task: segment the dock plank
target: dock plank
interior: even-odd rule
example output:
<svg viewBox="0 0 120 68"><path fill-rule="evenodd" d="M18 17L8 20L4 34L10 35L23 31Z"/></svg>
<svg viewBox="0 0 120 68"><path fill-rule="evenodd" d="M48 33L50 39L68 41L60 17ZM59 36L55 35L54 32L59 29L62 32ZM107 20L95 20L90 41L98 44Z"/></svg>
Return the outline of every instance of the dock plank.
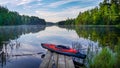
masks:
<svg viewBox="0 0 120 68"><path fill-rule="evenodd" d="M65 60L64 55L60 55L59 53L58 64L58 68L65 68Z"/></svg>
<svg viewBox="0 0 120 68"><path fill-rule="evenodd" d="M40 68L48 68L50 60L52 56L52 54L49 50L47 53L40 66Z"/></svg>
<svg viewBox="0 0 120 68"><path fill-rule="evenodd" d="M59 67L58 66L58 59L59 57L57 53L53 53L53 58L55 66L55 68Z"/></svg>
<svg viewBox="0 0 120 68"><path fill-rule="evenodd" d="M53 58L52 56L49 62L48 68L52 68L53 66Z"/></svg>
<svg viewBox="0 0 120 68"><path fill-rule="evenodd" d="M74 64L72 60L72 57L66 56L65 57L66 68L75 68Z"/></svg>

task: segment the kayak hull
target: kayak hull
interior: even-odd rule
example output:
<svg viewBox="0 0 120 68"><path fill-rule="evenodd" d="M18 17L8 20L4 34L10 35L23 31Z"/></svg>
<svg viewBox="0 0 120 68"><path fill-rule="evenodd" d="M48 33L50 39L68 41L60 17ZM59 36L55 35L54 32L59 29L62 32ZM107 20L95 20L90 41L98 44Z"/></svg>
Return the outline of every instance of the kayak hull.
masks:
<svg viewBox="0 0 120 68"><path fill-rule="evenodd" d="M84 54L82 54L76 50L71 48L69 49L60 49L55 47L58 45L50 44L42 43L41 46L46 49L47 49L52 52L53 52L64 55L71 56L83 59L87 58L86 57L86 55ZM50 46L54 46L52 47L50 49Z"/></svg>

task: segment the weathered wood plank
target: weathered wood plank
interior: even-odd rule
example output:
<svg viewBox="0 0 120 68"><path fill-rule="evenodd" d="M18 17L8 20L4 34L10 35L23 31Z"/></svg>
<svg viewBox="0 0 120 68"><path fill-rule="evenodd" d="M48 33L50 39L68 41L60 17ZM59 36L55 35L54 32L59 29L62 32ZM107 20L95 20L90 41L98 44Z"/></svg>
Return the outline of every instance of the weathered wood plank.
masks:
<svg viewBox="0 0 120 68"><path fill-rule="evenodd" d="M75 68L74 64L72 60L72 57L66 56L65 57L65 64L66 68Z"/></svg>
<svg viewBox="0 0 120 68"><path fill-rule="evenodd" d="M49 62L48 68L52 68L53 66L53 58L52 56Z"/></svg>
<svg viewBox="0 0 120 68"><path fill-rule="evenodd" d="M58 66L58 59L59 57L57 53L53 53L53 59L55 66L55 68L59 67Z"/></svg>
<svg viewBox="0 0 120 68"><path fill-rule="evenodd" d="M50 61L48 67L49 68L53 68L54 61L53 58L53 52L52 54L52 58L51 56Z"/></svg>
<svg viewBox="0 0 120 68"><path fill-rule="evenodd" d="M48 68L50 60L52 56L52 53L49 51L48 51L41 64L40 63L40 68Z"/></svg>
<svg viewBox="0 0 120 68"><path fill-rule="evenodd" d="M65 68L65 62L64 55L60 55L59 53L58 65L58 68Z"/></svg>

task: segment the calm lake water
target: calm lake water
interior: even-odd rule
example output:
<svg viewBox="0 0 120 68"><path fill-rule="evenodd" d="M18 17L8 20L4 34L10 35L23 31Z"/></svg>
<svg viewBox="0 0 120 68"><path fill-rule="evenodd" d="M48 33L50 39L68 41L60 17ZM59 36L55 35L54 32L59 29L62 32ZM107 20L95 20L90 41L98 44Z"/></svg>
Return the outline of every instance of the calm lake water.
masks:
<svg viewBox="0 0 120 68"><path fill-rule="evenodd" d="M105 26L38 26L34 25L32 26L22 25L20 26L0 26L0 54L0 68L39 68L39 66L41 62L41 56L44 53L46 53L46 50L45 49L41 47L41 43L51 43L55 44L68 46L81 50L81 52L86 54L90 57L92 57L91 54L87 54L88 52L88 48L90 48L90 52L93 54L97 53L98 51L102 49L102 47L107 46L112 50L114 50L114 46L118 44L118 40L120 40L120 29L112 26L111 27ZM42 54L38 54L38 53L42 53Z"/></svg>

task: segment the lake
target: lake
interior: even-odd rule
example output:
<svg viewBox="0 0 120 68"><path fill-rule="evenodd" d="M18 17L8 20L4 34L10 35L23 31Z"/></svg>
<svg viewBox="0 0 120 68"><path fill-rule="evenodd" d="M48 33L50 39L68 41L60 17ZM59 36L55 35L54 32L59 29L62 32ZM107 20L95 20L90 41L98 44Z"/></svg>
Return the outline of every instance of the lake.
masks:
<svg viewBox="0 0 120 68"><path fill-rule="evenodd" d="M48 26L30 25L21 25L19 26L0 26L0 63L0 68L39 68L39 66L42 60L41 56L47 52L45 51L48 51L41 47L41 43L51 43L61 45L63 45L75 48L88 55L88 57L92 57L92 55L91 54L94 54L98 53L102 48L103 47L107 46L113 51L114 51L115 45L119 44L120 36L120 28L117 28L113 26ZM90 48L89 50L90 54L89 55L88 52L88 48ZM87 64L86 62L85 64Z"/></svg>

